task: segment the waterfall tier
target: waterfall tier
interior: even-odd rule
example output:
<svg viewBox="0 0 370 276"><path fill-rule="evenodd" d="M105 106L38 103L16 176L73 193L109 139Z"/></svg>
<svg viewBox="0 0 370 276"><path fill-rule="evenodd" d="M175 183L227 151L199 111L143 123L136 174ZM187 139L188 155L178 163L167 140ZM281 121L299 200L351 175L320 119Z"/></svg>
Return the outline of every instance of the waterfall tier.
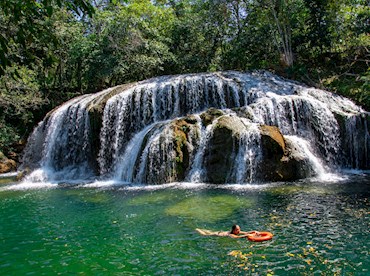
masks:
<svg viewBox="0 0 370 276"><path fill-rule="evenodd" d="M370 115L347 99L322 90L307 87L266 72L243 73L229 72L195 74L160 77L132 84L114 87L95 94L86 95L73 99L54 110L38 125L29 139L24 155L22 167L35 172L27 176L33 180L46 180L76 180L96 178L111 179L127 182L155 184L182 181L217 183L247 183L265 181L293 180L325 173L342 168L370 169L370 138L369 129Z"/></svg>

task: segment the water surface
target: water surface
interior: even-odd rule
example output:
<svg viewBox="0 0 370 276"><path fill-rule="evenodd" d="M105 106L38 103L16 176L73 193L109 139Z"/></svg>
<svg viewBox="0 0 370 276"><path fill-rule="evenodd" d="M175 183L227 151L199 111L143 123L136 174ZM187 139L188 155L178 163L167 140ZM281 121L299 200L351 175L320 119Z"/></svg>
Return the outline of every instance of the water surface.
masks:
<svg viewBox="0 0 370 276"><path fill-rule="evenodd" d="M333 182L322 182L308 180L291 183L213 186L189 184L173 184L158 186L140 186L112 185L108 183L96 183L87 185L25 184L1 184L0 189L0 269L3 275L48 275L52 274L113 275L311 275L370 275L369 203L370 175L354 175ZM244 239L200 236L194 229L227 230L236 222L245 230L271 231L275 236L272 240L261 243L254 243Z"/></svg>

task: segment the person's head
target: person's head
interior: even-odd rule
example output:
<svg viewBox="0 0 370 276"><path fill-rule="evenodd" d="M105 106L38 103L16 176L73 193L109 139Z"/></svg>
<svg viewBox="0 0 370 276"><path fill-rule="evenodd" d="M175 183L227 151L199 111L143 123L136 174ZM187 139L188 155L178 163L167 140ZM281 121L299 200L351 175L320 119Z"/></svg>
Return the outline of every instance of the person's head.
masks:
<svg viewBox="0 0 370 276"><path fill-rule="evenodd" d="M237 235L240 233L240 226L236 224L234 224L231 229L231 232L229 233Z"/></svg>

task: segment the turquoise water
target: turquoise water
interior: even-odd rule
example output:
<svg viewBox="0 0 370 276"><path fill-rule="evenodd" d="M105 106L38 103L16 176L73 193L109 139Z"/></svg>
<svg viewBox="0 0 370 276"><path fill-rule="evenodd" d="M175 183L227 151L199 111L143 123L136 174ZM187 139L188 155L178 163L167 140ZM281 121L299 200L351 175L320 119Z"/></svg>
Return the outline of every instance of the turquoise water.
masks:
<svg viewBox="0 0 370 276"><path fill-rule="evenodd" d="M3 183L0 187L0 269L2 275L52 275L56 274L109 275L311 275L370 275L369 237L370 221L370 177L359 175L335 182L323 182L307 181L260 185L227 185L219 187L202 185L167 185L156 187L131 187L120 185L71 186L65 185L40 187L31 189L27 185L17 186ZM243 230L271 231L275 237L268 242L256 243L243 239L202 236L195 232L194 228L204 228L212 230L228 230L233 223L238 223Z"/></svg>

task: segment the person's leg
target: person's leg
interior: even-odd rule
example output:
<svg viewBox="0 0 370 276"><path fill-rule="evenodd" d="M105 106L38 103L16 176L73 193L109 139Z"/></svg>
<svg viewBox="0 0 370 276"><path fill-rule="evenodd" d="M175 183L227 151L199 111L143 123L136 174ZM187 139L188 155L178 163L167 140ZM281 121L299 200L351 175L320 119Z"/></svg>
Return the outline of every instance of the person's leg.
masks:
<svg viewBox="0 0 370 276"><path fill-rule="evenodd" d="M217 232L214 232L209 230L196 228L195 230L201 234L204 235L217 235Z"/></svg>

